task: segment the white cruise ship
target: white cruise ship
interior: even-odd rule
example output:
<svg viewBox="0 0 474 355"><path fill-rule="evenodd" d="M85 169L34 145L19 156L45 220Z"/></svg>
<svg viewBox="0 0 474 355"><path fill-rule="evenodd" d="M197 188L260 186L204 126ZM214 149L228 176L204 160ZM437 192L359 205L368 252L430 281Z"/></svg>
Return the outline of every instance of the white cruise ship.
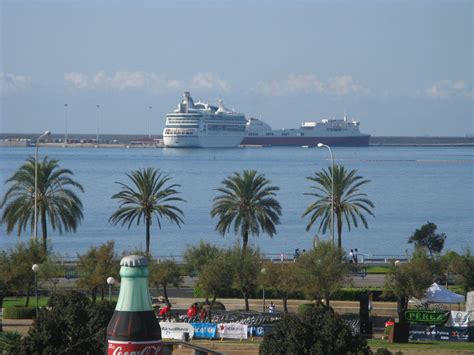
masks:
<svg viewBox="0 0 474 355"><path fill-rule="evenodd" d="M218 147L238 147L245 135L246 131L246 119L244 115L225 108L222 101L220 99L217 107L198 101L195 104L189 92L184 92L184 96L182 101L174 111L167 114L166 119L166 124L163 133L163 142L166 147L199 147L203 148Z"/></svg>

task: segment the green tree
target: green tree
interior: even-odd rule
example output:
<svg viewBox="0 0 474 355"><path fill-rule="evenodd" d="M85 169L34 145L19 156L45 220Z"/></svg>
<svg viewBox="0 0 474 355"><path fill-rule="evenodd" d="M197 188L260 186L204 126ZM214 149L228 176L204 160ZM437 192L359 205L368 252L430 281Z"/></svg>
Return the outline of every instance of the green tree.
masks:
<svg viewBox="0 0 474 355"><path fill-rule="evenodd" d="M271 182L262 175L253 170L244 170L242 174L236 172L222 181L222 186L216 190L222 194L214 198L214 203L211 212L211 216L219 218L216 229L221 235L225 235L232 227L235 234L239 234L242 238L243 247L244 251L247 247L249 235L259 236L260 232L267 233L271 238L276 232L276 225L280 224L281 208L279 203L275 198L278 187L269 185Z"/></svg>
<svg viewBox="0 0 474 355"><path fill-rule="evenodd" d="M151 262L149 265L150 274L149 272L149 284L155 286L159 286L163 287L163 291L166 302L169 303L167 288L170 284L175 287L179 287L183 280L182 271L179 265L173 260L166 260L158 262Z"/></svg>
<svg viewBox="0 0 474 355"><path fill-rule="evenodd" d="M456 256L453 260L453 269L456 274L457 281L463 286L463 288L466 293L470 291L474 290L474 256L470 250L471 249L467 249L463 254Z"/></svg>
<svg viewBox="0 0 474 355"><path fill-rule="evenodd" d="M204 266L199 274L198 284L204 292L205 296L211 298L210 308L211 310L218 296L220 296L226 291L227 291L232 284L233 280L233 266L224 253L217 256L209 263Z"/></svg>
<svg viewBox="0 0 474 355"><path fill-rule="evenodd" d="M56 292L57 286L61 278L63 278L65 274L65 269L63 264L62 264L59 256L50 253L47 257L45 261L41 264L38 272L38 276L39 280L43 282L51 288L52 293Z"/></svg>
<svg viewBox="0 0 474 355"><path fill-rule="evenodd" d="M263 283L265 287L269 287L276 291L276 292L283 302L284 313L288 313L288 309L287 302L290 296L295 294L298 291L302 289L302 282L298 263L266 263L263 267L266 271L261 274Z"/></svg>
<svg viewBox="0 0 474 355"><path fill-rule="evenodd" d="M332 167L317 173L314 176L306 178L316 184L310 187L316 191L304 194L316 197L316 201L311 204L303 213L303 217L310 215L310 220L305 230L310 230L314 223L320 219L319 231L324 233L331 228L331 207L333 199L333 210L335 217L335 226L337 226L338 246L342 248L342 233L344 222L350 232L351 226L358 227L358 220L360 220L365 227L368 228L368 223L364 213L374 216L372 211L374 204L368 199L366 194L361 192L361 187L371 181L357 175L357 170L348 171L343 165L334 165L334 197L332 200Z"/></svg>
<svg viewBox="0 0 474 355"><path fill-rule="evenodd" d="M287 315L275 325L272 335L265 336L259 351L262 355L310 354L314 355L337 354L369 354L371 353L366 341L358 335L353 335L350 328L343 319L334 312L333 309L320 303L315 306L310 308L300 317Z"/></svg>
<svg viewBox="0 0 474 355"><path fill-rule="evenodd" d="M187 247L184 253L184 258L185 268L186 272L190 275L198 275L205 266L210 263L220 255L224 252L218 247L202 240L201 240L199 245L195 246Z"/></svg>
<svg viewBox="0 0 474 355"><path fill-rule="evenodd" d="M74 233L83 217L81 201L74 191L76 189L83 192L83 187L70 176L74 175L71 170L59 168L58 160L50 160L46 156L42 162L38 162L37 173L37 197L38 219L41 225L43 247L45 251L47 247L48 221L53 231L58 230L61 235L63 231ZM17 225L18 237L29 226L34 230L35 170L35 158L29 158L5 183L12 183L0 203L0 207L3 211L1 222L7 224L7 233L11 233Z"/></svg>
<svg viewBox="0 0 474 355"><path fill-rule="evenodd" d="M259 251L251 248L243 249L236 247L235 248L228 250L225 256L232 267L233 271L233 283L234 287L240 290L245 302L245 310L249 312L249 299L251 294L256 288L258 279L261 269L261 256Z"/></svg>
<svg viewBox="0 0 474 355"><path fill-rule="evenodd" d="M171 177L164 175L157 169L148 168L136 170L127 175L132 182L132 186L117 182L121 187L121 191L111 197L119 201L119 209L113 213L109 220L114 224L120 223L124 225L128 224L128 229L135 221L138 226L142 220L145 222L146 234L146 254L150 256L150 232L152 223L154 217L159 228L161 229L162 219L166 218L170 223L174 223L181 227L183 212L173 204L176 202L185 202L182 198L175 196L180 193L175 189L181 185L175 184L167 185Z"/></svg>
<svg viewBox="0 0 474 355"><path fill-rule="evenodd" d="M24 338L20 353L41 354L105 354L105 344L106 328L114 310L113 305L107 302L96 304L92 303L85 295L75 291L55 293L51 298L47 309L41 309L38 318L28 332L28 336Z"/></svg>
<svg viewBox="0 0 474 355"><path fill-rule="evenodd" d="M409 298L414 297L420 299L424 296L426 289L433 283L433 261L427 258L425 254L418 252L412 258L409 262L405 263L394 262L391 264L389 272L385 275L385 283L384 287L385 291L392 293L398 297L398 309L400 322L405 322L405 317L404 313L407 308Z"/></svg>
<svg viewBox="0 0 474 355"><path fill-rule="evenodd" d="M443 248L446 237L444 233L437 234L436 231L437 227L435 223L428 222L416 230L413 235L409 238L408 243L415 243L415 248L419 248L428 250L431 257L433 257L433 253L440 254Z"/></svg>
<svg viewBox="0 0 474 355"><path fill-rule="evenodd" d="M342 249L334 246L329 242L321 242L316 248L300 256L297 261L300 269L300 278L304 293L309 299L316 300L325 299L327 305L329 305L331 296L340 288L342 287L349 272L348 264L343 262L343 253Z"/></svg>
<svg viewBox="0 0 474 355"><path fill-rule="evenodd" d="M78 286L89 291L91 295L93 302L96 302L97 296L100 291L101 300L104 300L107 287L106 279L111 276L118 280L119 268L119 264L114 249L114 241L108 241L98 247L91 246L86 253L82 255L78 255L79 259L77 266L79 273L79 279L77 283Z"/></svg>
<svg viewBox="0 0 474 355"><path fill-rule="evenodd" d="M1 264L0 278L3 279L0 283L4 283L5 290L11 294L26 294L25 307L29 307L30 295L34 285L35 276L32 270L32 264L42 264L46 259L46 254L41 244L32 239L25 243L19 243L8 253L2 253L2 259L6 262Z"/></svg>

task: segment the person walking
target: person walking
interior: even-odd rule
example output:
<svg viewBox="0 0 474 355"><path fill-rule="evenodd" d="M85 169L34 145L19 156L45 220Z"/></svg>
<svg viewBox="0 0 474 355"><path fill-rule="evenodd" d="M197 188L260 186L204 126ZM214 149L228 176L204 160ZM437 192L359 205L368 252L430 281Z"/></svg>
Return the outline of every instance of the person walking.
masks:
<svg viewBox="0 0 474 355"><path fill-rule="evenodd" d="M354 259L354 253L353 249L351 249L348 256L349 256L348 259L349 259L349 263L353 263Z"/></svg>
<svg viewBox="0 0 474 355"><path fill-rule="evenodd" d="M355 264L359 263L358 262L358 250L356 247L353 254L353 259Z"/></svg>

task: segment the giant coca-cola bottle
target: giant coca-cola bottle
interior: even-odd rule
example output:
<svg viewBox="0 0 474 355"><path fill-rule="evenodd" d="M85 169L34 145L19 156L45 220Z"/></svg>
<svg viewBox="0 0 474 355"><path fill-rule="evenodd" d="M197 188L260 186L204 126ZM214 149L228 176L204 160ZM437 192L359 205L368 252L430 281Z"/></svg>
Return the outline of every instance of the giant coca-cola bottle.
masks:
<svg viewBox="0 0 474 355"><path fill-rule="evenodd" d="M161 330L152 308L148 285L148 275L147 260L144 256L133 255L122 258L120 263L121 267L120 271L121 281L120 291L118 301L115 310L107 328L108 352L109 355L142 354L150 355L154 354L158 355L162 355Z"/></svg>

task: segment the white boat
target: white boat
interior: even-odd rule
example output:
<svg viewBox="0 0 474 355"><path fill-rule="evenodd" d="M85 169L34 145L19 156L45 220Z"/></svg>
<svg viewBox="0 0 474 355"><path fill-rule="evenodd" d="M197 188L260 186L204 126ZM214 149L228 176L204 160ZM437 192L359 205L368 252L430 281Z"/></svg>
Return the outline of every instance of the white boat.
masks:
<svg viewBox="0 0 474 355"><path fill-rule="evenodd" d="M184 92L184 96L182 102L178 105L178 109L171 112L166 115L166 124L163 133L163 142L166 147L178 148L197 147L201 148L222 147L238 147L245 136L247 122L244 115L225 108L221 99L216 107L207 103L199 102L194 102L189 92Z"/></svg>
<svg viewBox="0 0 474 355"><path fill-rule="evenodd" d="M294 146L313 147L320 143L336 146L369 146L370 135L361 133L359 127L361 123L344 115L343 119L323 119L318 122L312 121L304 122L300 128L292 129L279 129L273 130L267 123L255 118L250 118L247 123L246 135L241 144L246 145L269 146Z"/></svg>

